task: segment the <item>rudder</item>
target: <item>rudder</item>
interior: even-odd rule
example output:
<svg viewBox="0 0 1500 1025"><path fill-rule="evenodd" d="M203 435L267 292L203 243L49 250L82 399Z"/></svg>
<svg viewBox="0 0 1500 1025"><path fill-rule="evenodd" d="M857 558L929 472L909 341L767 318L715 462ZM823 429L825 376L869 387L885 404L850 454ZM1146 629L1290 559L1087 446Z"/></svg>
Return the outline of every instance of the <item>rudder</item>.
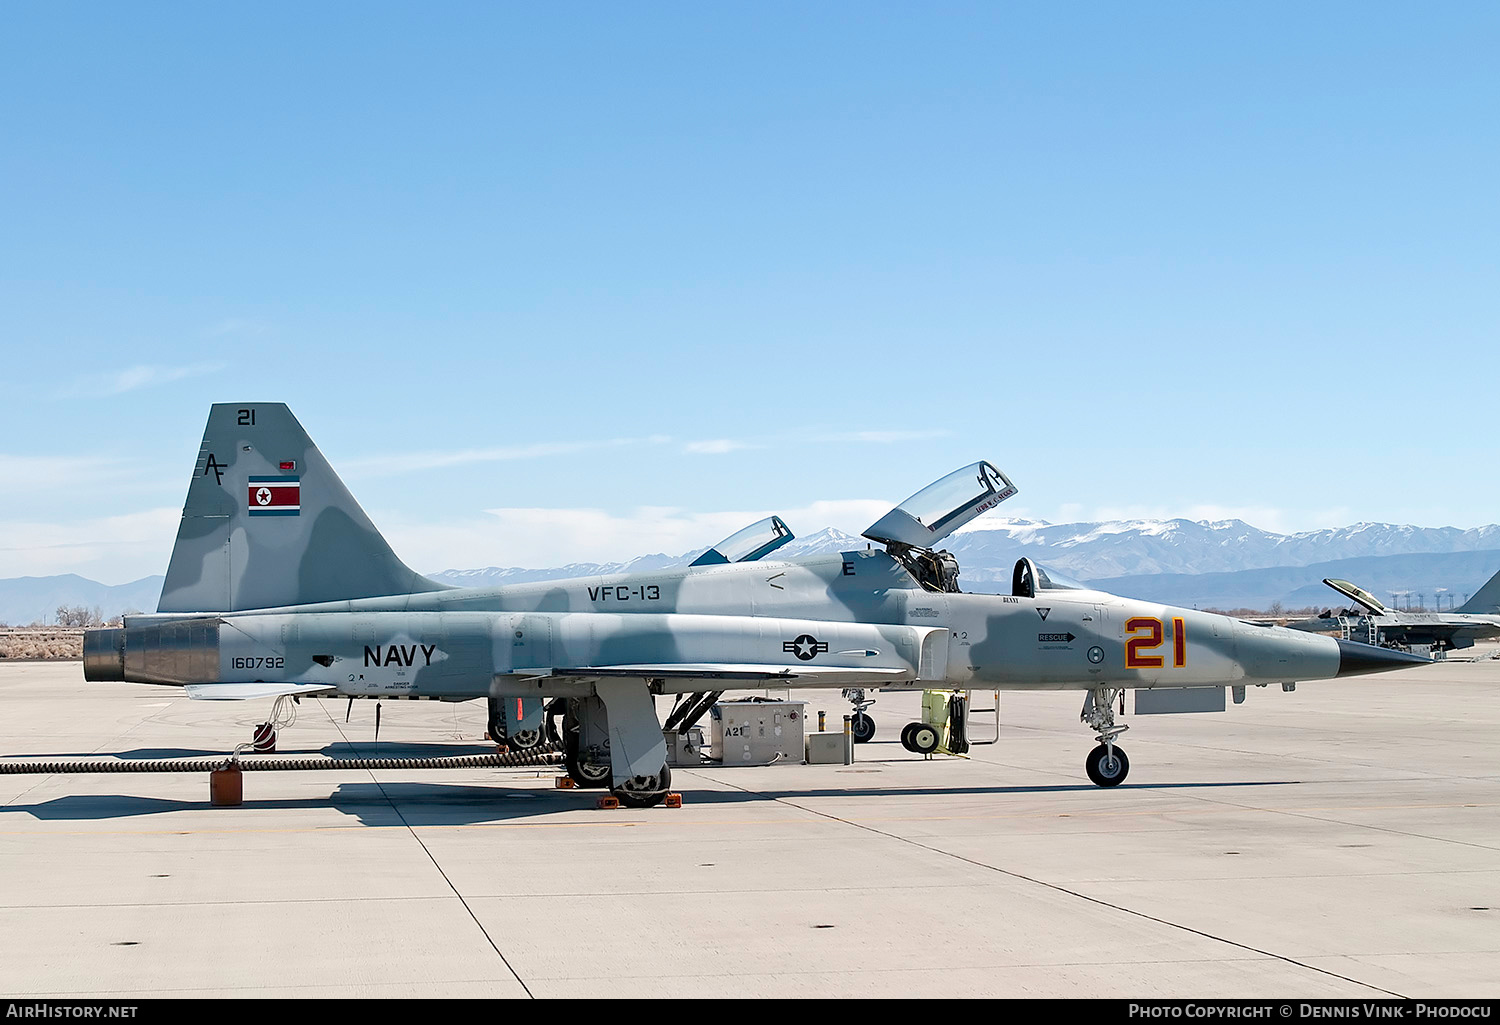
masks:
<svg viewBox="0 0 1500 1025"><path fill-rule="evenodd" d="M1500 572L1496 572L1466 603L1454 611L1460 614L1470 614L1493 615L1500 611Z"/></svg>
<svg viewBox="0 0 1500 1025"><path fill-rule="evenodd" d="M159 612L236 611L446 589L411 570L394 553L284 403L222 403L211 408L158 607Z"/></svg>

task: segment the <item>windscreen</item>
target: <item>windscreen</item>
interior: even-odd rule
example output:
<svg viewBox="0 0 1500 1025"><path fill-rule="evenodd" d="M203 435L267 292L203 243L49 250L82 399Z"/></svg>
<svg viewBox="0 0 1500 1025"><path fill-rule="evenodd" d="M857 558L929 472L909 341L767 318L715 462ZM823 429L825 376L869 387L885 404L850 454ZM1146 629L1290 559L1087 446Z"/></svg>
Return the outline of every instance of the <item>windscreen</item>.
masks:
<svg viewBox="0 0 1500 1025"><path fill-rule="evenodd" d="M755 561L794 539L793 534L780 517L770 516L738 531L711 548L691 564L695 566Z"/></svg>

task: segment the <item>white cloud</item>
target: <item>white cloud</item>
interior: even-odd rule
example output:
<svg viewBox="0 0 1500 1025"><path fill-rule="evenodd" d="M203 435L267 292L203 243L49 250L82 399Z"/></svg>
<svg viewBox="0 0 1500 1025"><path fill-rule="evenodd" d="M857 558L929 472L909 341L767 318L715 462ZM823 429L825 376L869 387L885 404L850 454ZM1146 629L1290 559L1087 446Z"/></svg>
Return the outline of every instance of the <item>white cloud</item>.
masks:
<svg viewBox="0 0 1500 1025"><path fill-rule="evenodd" d="M226 364L218 362L176 366L139 365L108 373L82 377L54 393L54 398L66 398L111 396L184 379L213 373L223 369Z"/></svg>
<svg viewBox="0 0 1500 1025"><path fill-rule="evenodd" d="M266 325L260 322L235 318L230 318L218 322L203 331L205 337L214 338L229 336L255 337L267 334L269 329Z"/></svg>
<svg viewBox="0 0 1500 1025"><path fill-rule="evenodd" d="M114 459L90 456L37 456L0 453L0 478L8 482L8 490L22 494L80 485L96 486L100 481L121 477L131 469Z"/></svg>
<svg viewBox="0 0 1500 1025"><path fill-rule="evenodd" d="M478 463L553 457L607 449L635 446L664 444L672 440L665 435L572 442L547 443L453 450L434 450L388 454L344 460L340 462L339 473L346 478L391 476L418 471Z"/></svg>
<svg viewBox="0 0 1500 1025"><path fill-rule="evenodd" d="M760 448L764 446L745 442L728 439L716 439L690 442L686 443L684 447L685 451L692 454L708 454L712 455L725 454L735 451Z"/></svg>
<svg viewBox="0 0 1500 1025"><path fill-rule="evenodd" d="M43 576L72 572L112 585L165 571L182 511L177 507L163 507L132 513L67 522L0 521L0 578L23 576Z"/></svg>
<svg viewBox="0 0 1500 1025"><path fill-rule="evenodd" d="M818 440L828 442L849 442L887 444L901 442L927 440L951 436L953 431L942 429L916 431L902 430L882 430L845 432L822 436Z"/></svg>
<svg viewBox="0 0 1500 1025"><path fill-rule="evenodd" d="M424 571L494 567L550 568L577 562L611 562L659 552L674 556L715 543L737 530L774 512L782 517L798 536L805 537L829 526L856 534L889 509L892 503L878 498L820 502L796 509L696 512L670 507L642 507L623 515L592 508L501 508L486 510L487 517L427 523L382 516L379 521L396 552L407 564Z"/></svg>

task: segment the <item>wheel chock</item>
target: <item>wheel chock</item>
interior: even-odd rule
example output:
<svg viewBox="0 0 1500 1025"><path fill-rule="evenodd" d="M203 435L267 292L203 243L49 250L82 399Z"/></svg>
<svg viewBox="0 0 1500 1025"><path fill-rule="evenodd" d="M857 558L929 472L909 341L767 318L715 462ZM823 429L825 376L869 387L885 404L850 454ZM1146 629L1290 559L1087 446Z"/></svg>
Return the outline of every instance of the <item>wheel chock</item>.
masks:
<svg viewBox="0 0 1500 1025"><path fill-rule="evenodd" d="M678 808L682 807L682 793L670 792L665 797L663 803L664 807L671 808Z"/></svg>
<svg viewBox="0 0 1500 1025"><path fill-rule="evenodd" d="M570 776L560 776L554 778L554 789L577 789L577 784Z"/></svg>
<svg viewBox="0 0 1500 1025"><path fill-rule="evenodd" d="M243 772L236 764L222 769L214 770L209 772L210 792L210 805L216 807L232 807L241 805L243 797Z"/></svg>
<svg viewBox="0 0 1500 1025"><path fill-rule="evenodd" d="M596 807L600 809L616 809L620 807L620 802L618 798L613 796L605 796L597 798Z"/></svg>

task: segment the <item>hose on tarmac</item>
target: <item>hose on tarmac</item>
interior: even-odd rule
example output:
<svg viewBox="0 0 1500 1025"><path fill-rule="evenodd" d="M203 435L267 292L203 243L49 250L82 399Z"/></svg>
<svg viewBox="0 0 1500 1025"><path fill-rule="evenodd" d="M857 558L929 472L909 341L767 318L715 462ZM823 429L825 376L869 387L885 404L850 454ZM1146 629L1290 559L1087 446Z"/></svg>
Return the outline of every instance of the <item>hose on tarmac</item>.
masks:
<svg viewBox="0 0 1500 1025"><path fill-rule="evenodd" d="M299 758L277 757L162 759L33 762L29 761L0 761L0 775L29 774L178 772L204 772L236 767L244 771L372 770L433 769L455 769L552 765L562 762L562 753L553 749L536 751L420 758Z"/></svg>

